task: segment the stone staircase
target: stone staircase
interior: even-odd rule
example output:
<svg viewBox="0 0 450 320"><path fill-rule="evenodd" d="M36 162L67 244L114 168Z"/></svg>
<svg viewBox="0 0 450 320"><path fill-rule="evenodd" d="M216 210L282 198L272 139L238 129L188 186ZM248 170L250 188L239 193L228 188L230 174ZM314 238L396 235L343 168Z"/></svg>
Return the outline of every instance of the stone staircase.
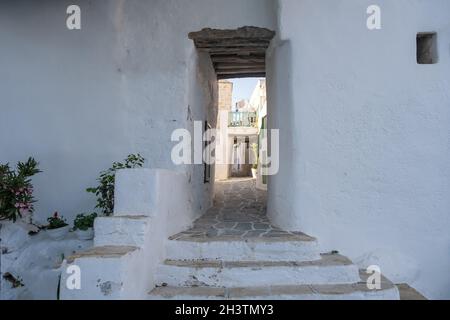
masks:
<svg viewBox="0 0 450 320"><path fill-rule="evenodd" d="M211 299L399 299L398 288L383 277L380 290L369 290L366 283L368 275L360 270L348 259L336 253L321 254L317 240L301 232L293 232L282 230L271 224L266 214L265 193L256 189L254 181L247 179L220 183L216 183L215 205L191 225L192 218L186 208L189 198L172 197L172 193L181 195L188 185L183 175L164 170L130 169L116 173L115 210L113 217L96 218L94 248L67 258L63 263L60 283L61 299L69 300L76 299L181 299L186 300ZM74 275L73 270L80 270L80 288L72 289L67 285Z"/></svg>
<svg viewBox="0 0 450 320"><path fill-rule="evenodd" d="M241 239L235 237L223 236L205 238L201 237L177 240L177 236L170 240L167 247L166 259L157 269L155 278L157 287L149 293L148 298L153 300L168 299L194 300L201 299L243 299L247 300L282 299L312 300L319 299L380 299L395 300L399 299L399 293L395 285L382 276L381 290L369 290L366 283L368 275L347 258L336 253L319 254L316 238L298 233L273 237L260 237Z"/></svg>

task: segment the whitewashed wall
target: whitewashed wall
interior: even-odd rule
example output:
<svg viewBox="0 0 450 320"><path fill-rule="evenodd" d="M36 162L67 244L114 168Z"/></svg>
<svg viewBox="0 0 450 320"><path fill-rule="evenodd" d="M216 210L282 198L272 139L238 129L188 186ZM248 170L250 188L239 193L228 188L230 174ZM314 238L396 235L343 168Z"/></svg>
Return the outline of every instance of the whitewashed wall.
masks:
<svg viewBox="0 0 450 320"><path fill-rule="evenodd" d="M178 1L173 0L131 1L116 0L104 1L11 1L0 2L0 40L2 44L0 88L0 162L14 162L33 156L40 162L43 172L34 178L37 200L36 217L41 223L56 209L69 220L80 212L91 210L95 204L94 198L85 192L85 188L94 185L99 171L107 168L114 161L123 159L127 154L139 152L148 160L145 166L156 168L173 168L170 158L171 143L169 138L174 128L191 128L188 112L189 104L194 120L214 119L214 113L205 113L214 98L214 89L203 91L197 88L211 82L197 77L196 56L192 42L187 35L204 27L233 28L249 25L274 28L273 1L267 0L232 1L208 0ZM175 168L191 176L192 189L196 188L193 205L202 212L208 204L211 186L203 186L203 169ZM68 31L65 24L67 6L74 3L81 7L82 31Z"/></svg>
<svg viewBox="0 0 450 320"><path fill-rule="evenodd" d="M366 30L366 8L373 0L280 0L279 41L268 58L269 121L272 127L281 127L281 166L279 175L270 179L269 212L276 223L286 228L301 229L319 238L326 249L338 249L354 258L363 256L382 265L382 271L396 281L409 281L430 298L450 298L450 232L450 202L449 83L450 59L449 2L445 0L377 0L382 8L383 30L371 31ZM40 161L43 172L36 177L37 217L42 223L55 209L68 218L94 207L94 199L83 190L94 183L98 172L133 152L141 152L148 160L147 167L172 168L170 134L174 128L191 128L189 109L194 120L214 119L214 114L205 114L205 107L214 100L214 89L199 90L212 81L201 57L197 57L187 34L205 27L234 28L246 25L275 28L274 0L231 0L75 1L82 7L82 31L68 31L65 27L65 10L72 2L10 0L0 2L0 41L2 45L0 60L0 162L15 162L31 155ZM415 61L415 35L422 31L438 31L440 62L435 65L417 65ZM203 169L177 168L191 177L193 206L202 212L210 199L210 186L203 186ZM205 70L200 79L192 73L196 70Z"/></svg>
<svg viewBox="0 0 450 320"><path fill-rule="evenodd" d="M280 38L287 41L272 54L269 78L269 110L271 127L281 127L281 173L269 180L269 211L274 221L281 226L292 229L300 229L318 237L326 249L337 249L357 260L380 264L383 272L396 281L407 281L431 298L450 298L450 161L450 27L449 22L450 2L446 0L355 1L351 0L280 0ZM440 62L435 65L416 65L416 32L437 31ZM370 31L366 28L366 8L375 2L382 8L382 30Z"/></svg>

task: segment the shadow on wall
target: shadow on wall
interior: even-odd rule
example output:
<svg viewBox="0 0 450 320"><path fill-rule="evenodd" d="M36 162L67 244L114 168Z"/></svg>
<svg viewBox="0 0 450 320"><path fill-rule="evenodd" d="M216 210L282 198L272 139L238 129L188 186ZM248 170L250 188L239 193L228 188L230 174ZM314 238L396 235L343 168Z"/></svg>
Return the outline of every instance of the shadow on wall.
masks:
<svg viewBox="0 0 450 320"><path fill-rule="evenodd" d="M292 54L292 50L290 41L281 41L274 38L267 54L267 85L268 115L268 129L279 129L279 172L275 175L269 177L268 182L268 215L274 225L281 226L291 225L295 230L299 225L292 226L293 219L292 206L291 200L296 198L295 190L297 190L296 181L292 175L293 154L295 130L296 129L293 104L291 70L293 66ZM271 141L269 138L269 151Z"/></svg>
<svg viewBox="0 0 450 320"><path fill-rule="evenodd" d="M188 58L189 63L186 70L187 74L187 87L188 93L186 99L188 108L186 116L186 126L195 140L194 121L201 121L203 128L205 121L212 127L216 127L216 123L218 108L218 93L217 78L209 54L198 51L193 45ZM191 190L191 201L195 211L201 216L208 209L212 206L213 190L213 181L210 183L205 183L205 169L203 164L198 165L189 165L183 168L190 177ZM211 170L211 176L214 177L214 166Z"/></svg>

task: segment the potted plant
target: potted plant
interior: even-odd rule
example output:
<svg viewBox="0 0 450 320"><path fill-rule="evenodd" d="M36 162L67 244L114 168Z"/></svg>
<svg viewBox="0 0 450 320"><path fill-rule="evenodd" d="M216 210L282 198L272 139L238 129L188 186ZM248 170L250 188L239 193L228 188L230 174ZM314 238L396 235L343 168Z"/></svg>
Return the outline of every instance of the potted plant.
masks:
<svg viewBox="0 0 450 320"><path fill-rule="evenodd" d="M89 240L93 239L94 235L94 231L93 227L94 225L94 221L98 214L94 213L90 213L92 214L81 214L77 215L74 221L74 229L78 239L83 240Z"/></svg>
<svg viewBox="0 0 450 320"><path fill-rule="evenodd" d="M252 168L251 169L252 172L252 176L255 180L257 177L257 172L258 166L257 164L253 164Z"/></svg>
<svg viewBox="0 0 450 320"><path fill-rule="evenodd" d="M64 238L67 234L68 233L70 228L68 224L66 223L64 218L59 216L57 211L55 212L53 216L48 218L49 225L46 227L49 237L55 240L60 240Z"/></svg>

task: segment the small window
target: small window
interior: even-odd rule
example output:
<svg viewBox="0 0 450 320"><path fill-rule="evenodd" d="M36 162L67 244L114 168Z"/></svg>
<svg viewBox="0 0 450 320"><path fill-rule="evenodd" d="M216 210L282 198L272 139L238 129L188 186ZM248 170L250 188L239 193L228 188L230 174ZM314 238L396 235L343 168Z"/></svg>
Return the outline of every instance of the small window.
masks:
<svg viewBox="0 0 450 320"><path fill-rule="evenodd" d="M417 64L434 64L438 62L437 43L437 34L435 32L417 33Z"/></svg>

